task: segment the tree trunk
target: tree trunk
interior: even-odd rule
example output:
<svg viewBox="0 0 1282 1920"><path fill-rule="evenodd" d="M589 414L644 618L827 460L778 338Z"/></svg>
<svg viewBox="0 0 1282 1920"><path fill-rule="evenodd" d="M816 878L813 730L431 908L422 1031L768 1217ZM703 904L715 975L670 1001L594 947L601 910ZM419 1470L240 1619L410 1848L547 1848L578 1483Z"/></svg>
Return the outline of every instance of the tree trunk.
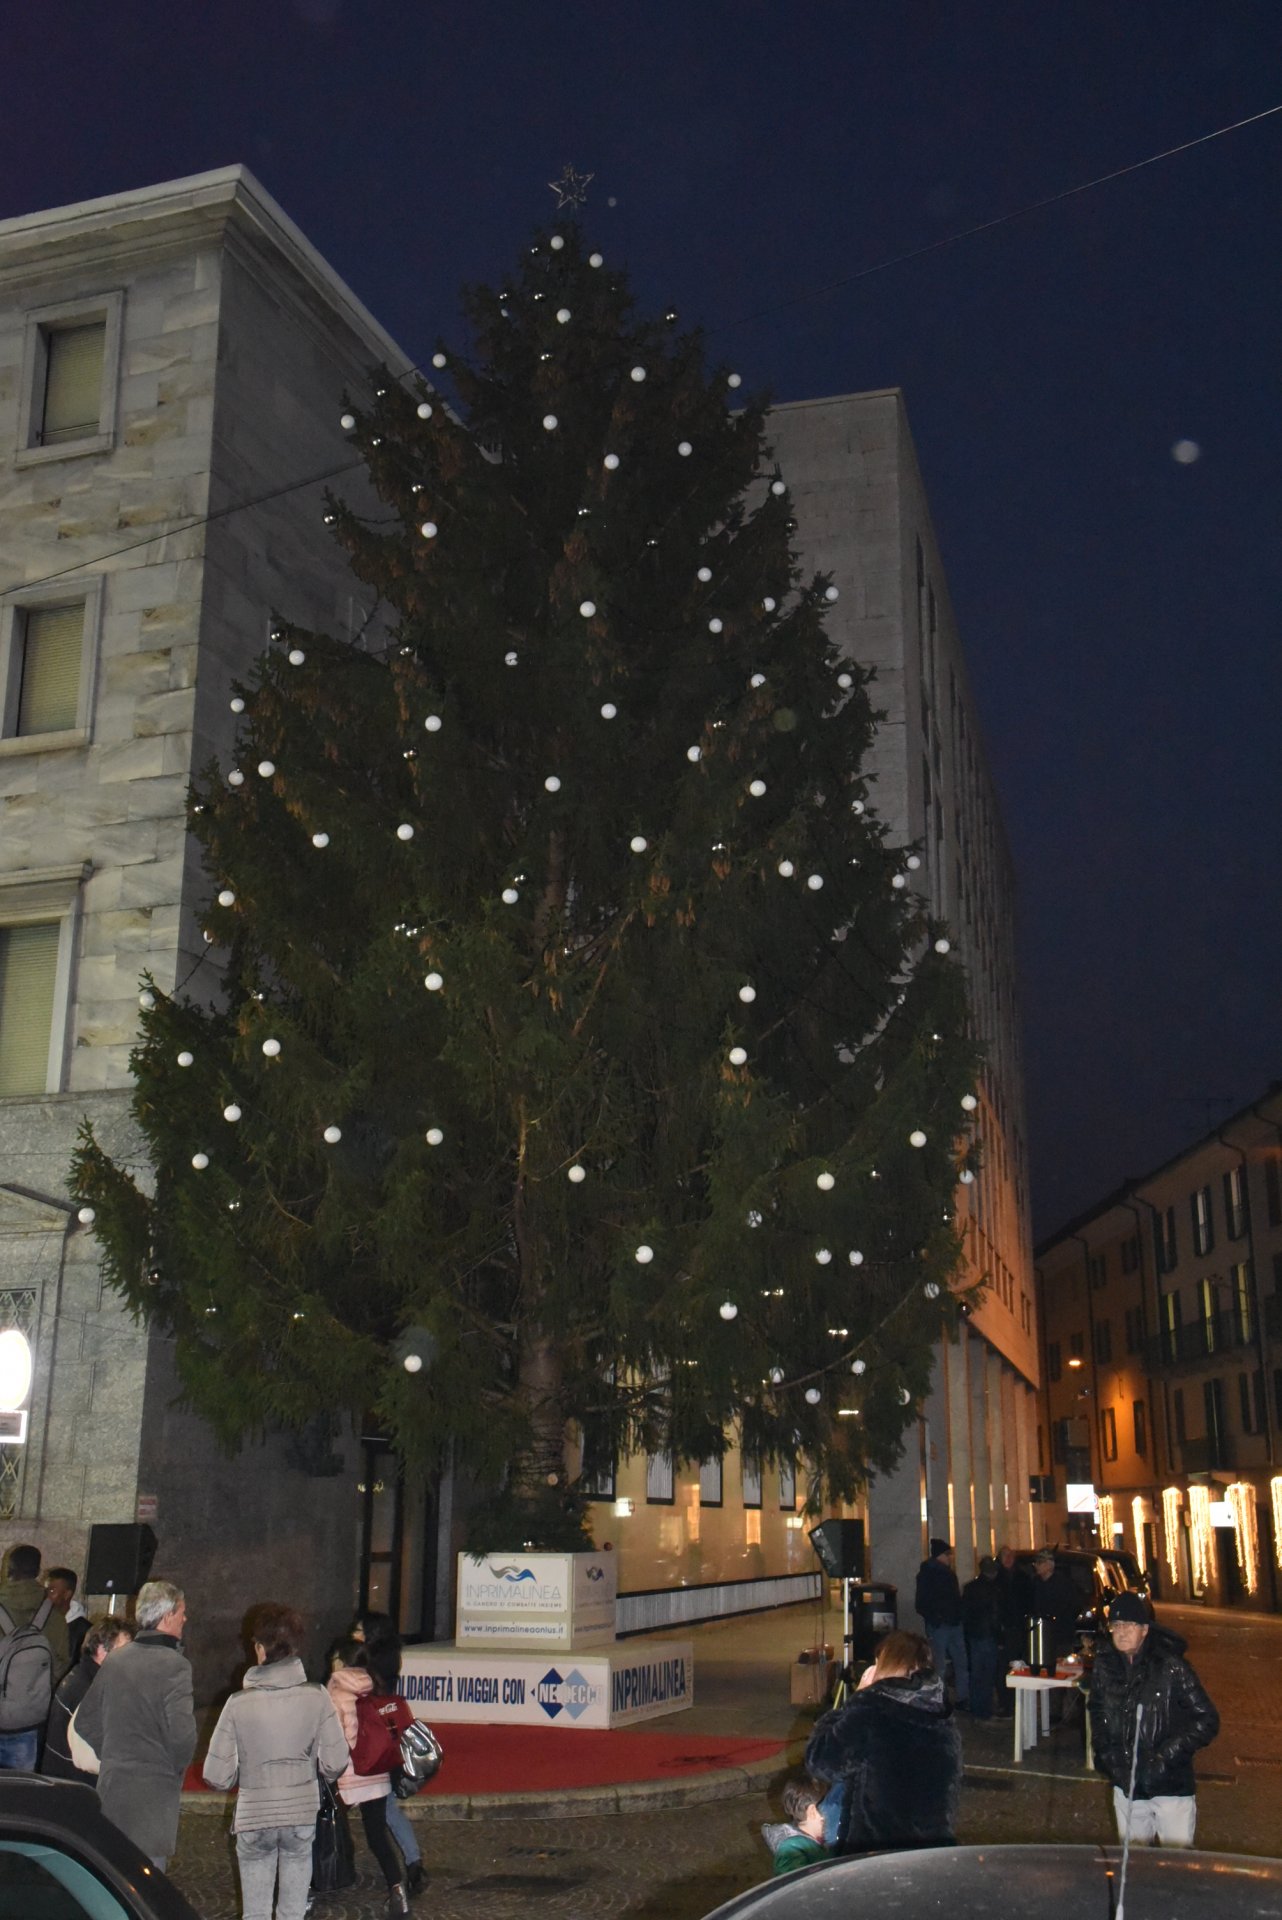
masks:
<svg viewBox="0 0 1282 1920"><path fill-rule="evenodd" d="M562 1370L560 1345L557 1338L538 1326L526 1325L521 1328L517 1395L529 1421L532 1434L531 1446L513 1461L511 1485L517 1493L536 1496L554 1482L563 1484L565 1473L565 1419L562 1403Z"/></svg>

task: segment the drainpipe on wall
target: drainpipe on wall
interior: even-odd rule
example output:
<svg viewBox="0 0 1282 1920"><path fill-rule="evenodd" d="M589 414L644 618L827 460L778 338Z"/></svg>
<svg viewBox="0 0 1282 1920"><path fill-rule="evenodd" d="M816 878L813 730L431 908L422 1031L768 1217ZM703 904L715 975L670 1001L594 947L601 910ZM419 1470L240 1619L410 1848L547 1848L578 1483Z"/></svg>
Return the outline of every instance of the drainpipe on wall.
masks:
<svg viewBox="0 0 1282 1920"><path fill-rule="evenodd" d="M1083 1235L1075 1233L1070 1236L1084 1248L1084 1270L1087 1310L1087 1342L1089 1354L1090 1385L1089 1393L1094 1405L1088 1422L1088 1459L1093 1455L1098 1461L1098 1481L1092 1467L1092 1480L1096 1482L1097 1492L1103 1486L1105 1461L1103 1455L1095 1332L1092 1296L1092 1280L1090 1268L1090 1244ZM1100 1544L1111 1549L1115 1543L1111 1538Z"/></svg>
<svg viewBox="0 0 1282 1920"><path fill-rule="evenodd" d="M1155 1538L1158 1537L1161 1506L1162 1471L1157 1422L1153 1418L1154 1397L1152 1376L1142 1367L1154 1452L1153 1464L1155 1479L1151 1502L1154 1513ZM1117 1203L1131 1214L1135 1223L1139 1265L1141 1317L1142 1355L1146 1353L1149 1336L1146 1296L1145 1236L1137 1206L1131 1200L1123 1199ZM1164 1416L1163 1440L1169 1469L1174 1473L1169 1436ZM1155 1331L1160 1343L1160 1326Z"/></svg>

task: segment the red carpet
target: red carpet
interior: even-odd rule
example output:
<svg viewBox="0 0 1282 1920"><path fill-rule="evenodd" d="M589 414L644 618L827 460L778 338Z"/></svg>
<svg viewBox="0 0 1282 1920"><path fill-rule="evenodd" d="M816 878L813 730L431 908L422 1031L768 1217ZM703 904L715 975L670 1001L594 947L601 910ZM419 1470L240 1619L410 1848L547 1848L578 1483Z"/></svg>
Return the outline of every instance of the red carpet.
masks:
<svg viewBox="0 0 1282 1920"><path fill-rule="evenodd" d="M700 1736L623 1729L578 1731L493 1725L443 1724L436 1729L446 1755L437 1777L422 1791L428 1795L535 1792L638 1781L678 1779L697 1773L741 1766L783 1753L784 1743L774 1740ZM191 1768L185 1783L187 1790L203 1790L198 1766Z"/></svg>

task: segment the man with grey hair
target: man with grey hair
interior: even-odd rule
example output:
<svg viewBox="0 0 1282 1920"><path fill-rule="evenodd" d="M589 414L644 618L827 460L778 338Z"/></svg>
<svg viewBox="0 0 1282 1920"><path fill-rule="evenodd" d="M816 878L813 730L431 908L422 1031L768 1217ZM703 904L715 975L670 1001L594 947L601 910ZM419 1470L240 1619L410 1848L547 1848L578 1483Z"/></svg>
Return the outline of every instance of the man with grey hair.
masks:
<svg viewBox="0 0 1282 1920"><path fill-rule="evenodd" d="M75 1732L98 1754L101 1765L98 1788L102 1811L163 1871L176 1845L183 1776L194 1755L196 1739L191 1668L179 1645L187 1617L183 1590L166 1580L150 1580L140 1590L135 1609L138 1631L135 1641L105 1663L75 1716Z"/></svg>

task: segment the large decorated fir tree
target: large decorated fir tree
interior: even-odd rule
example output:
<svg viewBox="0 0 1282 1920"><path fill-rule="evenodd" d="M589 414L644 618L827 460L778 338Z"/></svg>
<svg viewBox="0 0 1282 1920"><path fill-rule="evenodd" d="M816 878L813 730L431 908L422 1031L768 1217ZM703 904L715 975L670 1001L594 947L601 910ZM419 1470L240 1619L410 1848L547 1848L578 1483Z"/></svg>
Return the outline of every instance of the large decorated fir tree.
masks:
<svg viewBox="0 0 1282 1920"><path fill-rule="evenodd" d="M627 287L570 221L537 239L510 285L468 294L469 355L435 355L455 393L382 375L368 409L343 416L384 510L366 517L333 500L327 517L381 613L358 643L281 626L234 705L243 716L234 767L209 770L190 806L211 884L206 928L223 963L216 1005L144 989L133 1102L155 1166L153 1187L108 1160L86 1127L73 1177L93 1209L109 1277L134 1311L172 1331L186 1394L226 1441L335 1409L377 1414L407 1458L429 1464L450 1447L506 1514L507 1542L577 1538L582 1506L565 1474L576 1429L597 1445L709 1458L737 1432L748 1454L809 1462L817 1496L852 1491L870 1466L892 1463L928 1374L959 1251L953 1211L974 1062L961 971L912 890L912 850L888 844L861 775L875 721L864 671L836 651L823 624L836 584L799 575L790 498L767 453L765 413L674 319L637 319Z"/></svg>

